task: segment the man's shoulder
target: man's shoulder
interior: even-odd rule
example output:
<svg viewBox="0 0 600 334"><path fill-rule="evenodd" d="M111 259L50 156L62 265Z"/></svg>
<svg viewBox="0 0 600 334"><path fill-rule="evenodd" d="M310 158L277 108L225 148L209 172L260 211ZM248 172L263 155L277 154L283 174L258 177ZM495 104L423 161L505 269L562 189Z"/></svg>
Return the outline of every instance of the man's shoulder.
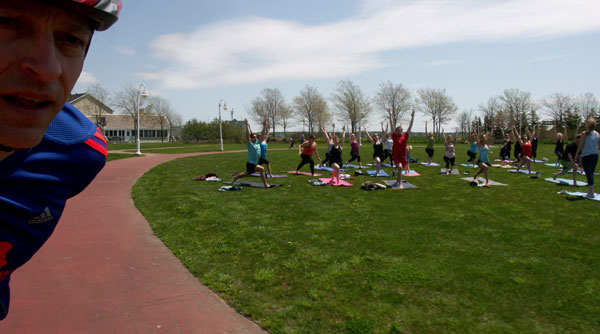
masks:
<svg viewBox="0 0 600 334"><path fill-rule="evenodd" d="M97 130L97 127L78 110L73 106L67 103L66 103L62 109L50 124L44 136L44 140L49 140L59 144L70 145L84 142L93 137Z"/></svg>

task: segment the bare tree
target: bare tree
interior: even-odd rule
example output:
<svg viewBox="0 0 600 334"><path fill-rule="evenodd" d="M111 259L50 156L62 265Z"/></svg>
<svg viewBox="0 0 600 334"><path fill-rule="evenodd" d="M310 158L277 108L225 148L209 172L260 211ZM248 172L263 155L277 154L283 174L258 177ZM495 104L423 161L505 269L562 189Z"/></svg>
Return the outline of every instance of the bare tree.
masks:
<svg viewBox="0 0 600 334"><path fill-rule="evenodd" d="M410 91L400 84L395 85L390 81L388 81L379 85L379 89L376 94L374 101L381 111L384 119L388 119L389 115L387 111L392 110L392 114L395 124L401 123L406 114L411 110L412 106L411 95Z"/></svg>
<svg viewBox="0 0 600 334"><path fill-rule="evenodd" d="M519 134L521 134L524 121L527 125L527 113L535 107L535 103L532 99L530 92L526 92L515 89L506 89L503 95L499 96L499 98L503 105L503 110L510 119L510 122L518 127Z"/></svg>
<svg viewBox="0 0 600 334"><path fill-rule="evenodd" d="M471 130L471 125L474 118L474 112L471 108L471 110L465 110L461 112L457 115L457 118L458 126L464 138Z"/></svg>
<svg viewBox="0 0 600 334"><path fill-rule="evenodd" d="M584 121L591 117L598 117L600 109L600 104L598 100L594 95L594 94L590 92L586 92L586 93L579 96L576 101L576 105L578 106L578 110L580 114L581 119Z"/></svg>
<svg viewBox="0 0 600 334"><path fill-rule="evenodd" d="M161 129L161 142L164 142L164 137L162 134L165 127L169 126L169 133L171 133L172 127L169 120L172 120L174 112L168 100L162 97L158 96L151 96L147 102L147 107L148 113L152 113L159 116L159 121Z"/></svg>
<svg viewBox="0 0 600 334"><path fill-rule="evenodd" d="M110 92L104 88L99 84L95 84L87 88L89 89L86 92L96 99L101 104L93 104L92 111L94 115L95 121L96 126L103 128L104 125L102 121L104 110L109 108L106 106L109 104Z"/></svg>
<svg viewBox="0 0 600 334"><path fill-rule="evenodd" d="M350 122L351 129L350 127L351 132L356 132L358 128L368 116L372 109L369 101L369 97L360 89L360 87L350 80L341 80L338 84L331 97L331 100L341 119L341 120Z"/></svg>
<svg viewBox="0 0 600 334"><path fill-rule="evenodd" d="M418 90L418 94L417 103L421 111L425 114L431 117L432 120L433 132L439 134L441 131L441 126L450 120L452 115L456 112L457 108L451 97L447 95L445 89L439 89L425 88Z"/></svg>
<svg viewBox="0 0 600 334"><path fill-rule="evenodd" d="M261 95L253 100L251 108L248 112L253 120L262 125L262 120L267 119L272 127L272 132L275 133L276 125L280 123L282 110L286 107L284 97L278 89L274 88L266 88L261 91Z"/></svg>
<svg viewBox="0 0 600 334"><path fill-rule="evenodd" d="M502 105L500 101L498 96L494 96L489 98L485 104L479 104L478 108L482 113L483 118L484 116L484 123L483 125L486 131L491 129L493 132L493 125L498 123L498 119L500 118L500 114L502 110Z"/></svg>
<svg viewBox="0 0 600 334"><path fill-rule="evenodd" d="M320 94L316 88L307 85L303 90L301 90L298 96L294 98L293 103L294 108L297 112L297 117L300 121L304 121L308 126L309 133L312 134L315 130L315 126L317 132L319 131L318 124L324 124L330 117L327 103L324 97Z"/></svg>
<svg viewBox="0 0 600 334"><path fill-rule="evenodd" d="M554 93L549 96L541 100L541 104L544 108L549 116L551 116L557 124L563 124L566 120L568 112L574 107L573 98L567 94L559 93Z"/></svg>
<svg viewBox="0 0 600 334"><path fill-rule="evenodd" d="M281 124L283 127L284 138L287 138L286 128L287 129L293 119L293 111L291 107L286 104L282 107L281 112Z"/></svg>
<svg viewBox="0 0 600 334"><path fill-rule="evenodd" d="M145 104L143 99L140 95L139 88L131 84L126 84L121 91L114 93L111 105L122 113L131 116L133 120L134 124L134 130L137 131L137 117L138 109L142 111Z"/></svg>

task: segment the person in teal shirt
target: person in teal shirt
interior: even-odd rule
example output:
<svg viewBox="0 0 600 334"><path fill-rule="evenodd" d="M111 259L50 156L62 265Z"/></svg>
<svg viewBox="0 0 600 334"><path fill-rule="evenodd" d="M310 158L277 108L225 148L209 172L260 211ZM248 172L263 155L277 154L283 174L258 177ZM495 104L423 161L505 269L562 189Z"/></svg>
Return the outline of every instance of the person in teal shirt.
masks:
<svg viewBox="0 0 600 334"><path fill-rule="evenodd" d="M249 123L247 119L245 119L246 133L246 145L248 153L247 157L246 170L241 173L235 173L233 176L233 183L235 184L239 178L245 177L250 175L256 172L260 173L261 178L263 182L265 188L269 188L271 186L266 182L265 169L259 165L259 161L261 156L261 146L256 134L251 132Z"/></svg>
<svg viewBox="0 0 600 334"><path fill-rule="evenodd" d="M477 183L477 176L482 173L483 173L486 181L484 187L489 187L488 167L491 166L489 159L489 147L487 141L488 136L485 134L480 134L477 136L478 140L477 144L479 148L479 157L476 163L479 166L479 170L474 174L472 182Z"/></svg>
<svg viewBox="0 0 600 334"><path fill-rule="evenodd" d="M260 157L258 163L260 165L266 164L267 168L268 176L273 179L273 175L271 171L270 161L267 158L268 139L270 131L269 124L267 120L263 120L263 128L261 133L258 137L258 141L260 142Z"/></svg>

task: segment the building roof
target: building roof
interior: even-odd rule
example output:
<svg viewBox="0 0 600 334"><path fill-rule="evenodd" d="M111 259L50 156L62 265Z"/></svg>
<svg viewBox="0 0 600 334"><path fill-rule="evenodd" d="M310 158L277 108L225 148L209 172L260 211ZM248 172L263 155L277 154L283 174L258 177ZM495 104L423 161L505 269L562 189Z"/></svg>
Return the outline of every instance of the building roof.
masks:
<svg viewBox="0 0 600 334"><path fill-rule="evenodd" d="M99 105L105 113L110 114L114 114L114 111L108 106L100 101L92 95L88 93L78 93L74 94L71 94L68 99L67 102L77 107L81 111L85 114L89 116L94 114L94 112L86 109L88 109L84 102L86 100L93 104Z"/></svg>

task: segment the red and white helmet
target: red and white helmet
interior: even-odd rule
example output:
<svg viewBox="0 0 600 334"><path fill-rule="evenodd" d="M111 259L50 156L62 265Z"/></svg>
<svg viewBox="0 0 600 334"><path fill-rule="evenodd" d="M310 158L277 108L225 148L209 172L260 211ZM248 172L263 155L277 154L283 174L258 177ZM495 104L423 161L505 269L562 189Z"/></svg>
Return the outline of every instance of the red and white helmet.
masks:
<svg viewBox="0 0 600 334"><path fill-rule="evenodd" d="M118 20L118 18L122 5L121 0L49 0L49 1L57 4L58 6L72 10L88 17L97 23L95 30L102 31L107 29Z"/></svg>

